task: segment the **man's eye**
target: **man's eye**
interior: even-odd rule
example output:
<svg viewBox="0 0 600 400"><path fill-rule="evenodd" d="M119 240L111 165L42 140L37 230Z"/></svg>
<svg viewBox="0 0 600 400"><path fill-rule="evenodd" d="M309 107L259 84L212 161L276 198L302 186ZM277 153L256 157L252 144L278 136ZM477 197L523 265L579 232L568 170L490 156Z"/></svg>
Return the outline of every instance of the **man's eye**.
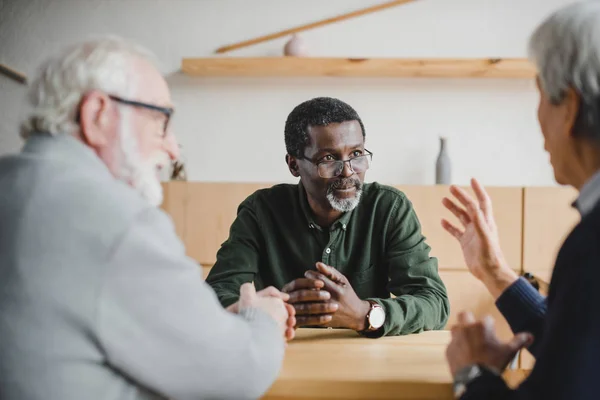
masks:
<svg viewBox="0 0 600 400"><path fill-rule="evenodd" d="M326 161L333 161L334 159L332 155L328 155L322 158L324 159L321 160Z"/></svg>
<svg viewBox="0 0 600 400"><path fill-rule="evenodd" d="M358 150L357 150L353 152L353 157L358 157L362 155L362 151Z"/></svg>

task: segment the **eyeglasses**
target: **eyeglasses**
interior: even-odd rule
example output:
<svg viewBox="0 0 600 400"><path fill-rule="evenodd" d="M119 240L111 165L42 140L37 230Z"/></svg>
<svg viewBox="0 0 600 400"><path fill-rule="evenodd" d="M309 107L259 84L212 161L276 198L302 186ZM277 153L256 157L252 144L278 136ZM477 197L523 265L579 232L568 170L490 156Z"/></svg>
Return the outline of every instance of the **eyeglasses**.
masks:
<svg viewBox="0 0 600 400"><path fill-rule="evenodd" d="M147 103L125 99L117 96L109 95L108 97L113 100L119 103L135 107L143 108L155 111L162 113L165 117L163 128L163 133L162 137L166 138L167 134L167 130L169 122L175 110L172 108L163 107Z"/></svg>
<svg viewBox="0 0 600 400"><path fill-rule="evenodd" d="M353 172L358 174L363 173L368 170L371 164L373 153L365 149L366 154L346 160L320 161L316 163L307 157L300 157L316 165L320 177L328 179L337 177L341 175L344 169L345 163L349 163L350 168Z"/></svg>

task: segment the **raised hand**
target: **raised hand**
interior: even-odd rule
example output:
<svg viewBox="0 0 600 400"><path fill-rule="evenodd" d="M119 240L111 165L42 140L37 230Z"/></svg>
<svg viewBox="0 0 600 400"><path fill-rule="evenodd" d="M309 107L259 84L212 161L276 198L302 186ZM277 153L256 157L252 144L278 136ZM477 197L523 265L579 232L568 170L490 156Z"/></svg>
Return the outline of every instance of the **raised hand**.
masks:
<svg viewBox="0 0 600 400"><path fill-rule="evenodd" d="M493 214L492 203L487 193L477 180L472 179L471 184L476 196L477 202L465 190L456 186L451 186L450 191L462 206L457 205L454 201L446 197L442 201L443 205L455 215L463 226L463 231L445 219L442 220L442 227L457 239L461 246L466 264L473 275L487 286L493 296L497 297L518 278L517 274L511 270L505 260L500 246L497 228Z"/></svg>

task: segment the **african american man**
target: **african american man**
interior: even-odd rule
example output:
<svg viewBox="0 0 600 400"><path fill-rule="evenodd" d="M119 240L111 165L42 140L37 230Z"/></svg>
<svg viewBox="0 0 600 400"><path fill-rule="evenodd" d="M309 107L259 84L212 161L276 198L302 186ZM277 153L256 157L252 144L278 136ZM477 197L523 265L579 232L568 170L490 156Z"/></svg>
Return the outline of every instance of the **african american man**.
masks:
<svg viewBox="0 0 600 400"><path fill-rule="evenodd" d="M290 294L290 301L296 309L297 326L318 326L353 329L368 337L409 334L426 330L443 329L448 318L449 306L446 289L438 274L437 258L430 257L430 249L421 232L420 224L409 200L397 189L376 183L364 183L365 174L370 166L373 154L365 148L365 129L357 112L346 103L334 98L315 98L299 105L289 115L285 125L286 163L292 175L299 178L299 184L282 184L255 192L240 205L228 238L217 253L217 260L207 279L225 307L237 301L241 284L253 281L258 289L272 285Z"/></svg>

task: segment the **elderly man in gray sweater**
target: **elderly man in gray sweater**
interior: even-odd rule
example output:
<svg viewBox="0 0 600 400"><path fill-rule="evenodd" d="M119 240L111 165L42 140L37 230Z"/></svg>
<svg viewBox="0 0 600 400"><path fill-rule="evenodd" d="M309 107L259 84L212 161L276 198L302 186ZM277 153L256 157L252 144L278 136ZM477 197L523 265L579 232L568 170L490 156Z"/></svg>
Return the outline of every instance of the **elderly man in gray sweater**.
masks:
<svg viewBox="0 0 600 400"><path fill-rule="evenodd" d="M177 145L169 125L172 110L169 89L146 50L113 37L78 44L45 64L31 88L32 113L23 125L22 134L26 142L21 154L0 158L0 398L33 400L154 399L259 398L278 376L284 353L285 339L293 334L293 309L284 303L286 296L271 288L257 294L251 285L242 286L240 301L225 311L208 285L203 282L198 265L188 258L168 216L157 208L163 198L157 171L177 157Z"/></svg>

